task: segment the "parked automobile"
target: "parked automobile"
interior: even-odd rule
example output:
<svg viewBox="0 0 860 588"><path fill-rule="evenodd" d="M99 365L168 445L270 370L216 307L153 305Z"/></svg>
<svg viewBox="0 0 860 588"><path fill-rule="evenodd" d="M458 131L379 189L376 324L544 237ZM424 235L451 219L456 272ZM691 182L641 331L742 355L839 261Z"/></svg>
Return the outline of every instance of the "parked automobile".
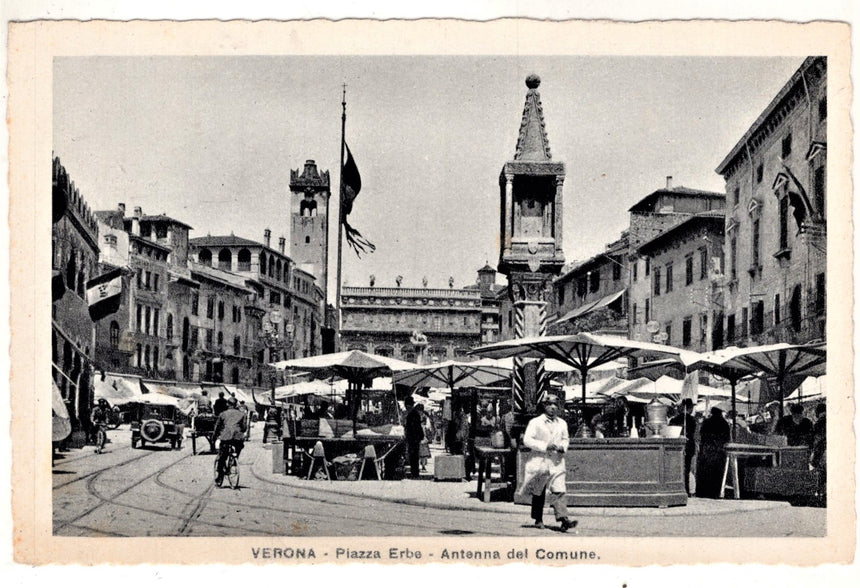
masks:
<svg viewBox="0 0 860 588"><path fill-rule="evenodd" d="M143 447L148 443L169 443L172 449L181 449L186 417L176 406L167 404L139 403L132 406L131 415L132 448Z"/></svg>

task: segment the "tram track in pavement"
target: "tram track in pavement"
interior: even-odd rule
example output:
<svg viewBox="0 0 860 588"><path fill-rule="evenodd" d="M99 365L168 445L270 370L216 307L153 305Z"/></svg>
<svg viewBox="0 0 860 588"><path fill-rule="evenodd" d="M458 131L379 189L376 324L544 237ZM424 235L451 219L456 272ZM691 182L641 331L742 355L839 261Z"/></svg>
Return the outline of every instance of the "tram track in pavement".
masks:
<svg viewBox="0 0 860 588"><path fill-rule="evenodd" d="M98 475L112 469L125 466L129 464L145 458L150 454L142 454L118 463L112 464L90 472L75 477L71 479L52 486L52 490L54 491L94 476ZM79 458L74 461L80 461L85 458Z"/></svg>

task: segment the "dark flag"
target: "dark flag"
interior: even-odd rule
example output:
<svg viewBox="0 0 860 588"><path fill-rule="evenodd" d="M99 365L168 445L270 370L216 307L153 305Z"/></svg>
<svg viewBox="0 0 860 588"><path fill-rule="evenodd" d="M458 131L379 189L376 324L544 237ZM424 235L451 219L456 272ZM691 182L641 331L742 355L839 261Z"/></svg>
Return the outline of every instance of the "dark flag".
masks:
<svg viewBox="0 0 860 588"><path fill-rule="evenodd" d="M361 235L359 231L349 225L346 217L351 213L353 204L361 188L361 178L348 146L344 143L347 153L347 158L342 171L342 189L340 205L340 221L344 228L346 240L359 257L364 253L375 251L375 246Z"/></svg>
<svg viewBox="0 0 860 588"><path fill-rule="evenodd" d="M122 292L122 268L117 268L90 280L86 284L89 313L93 321L97 321L117 311L121 302Z"/></svg>
<svg viewBox="0 0 860 588"><path fill-rule="evenodd" d="M789 202L794 209L793 213L799 232L804 230L803 224L807 218L813 214L814 209L805 190L799 181L784 162L783 167L797 190L793 190L789 186L788 193Z"/></svg>

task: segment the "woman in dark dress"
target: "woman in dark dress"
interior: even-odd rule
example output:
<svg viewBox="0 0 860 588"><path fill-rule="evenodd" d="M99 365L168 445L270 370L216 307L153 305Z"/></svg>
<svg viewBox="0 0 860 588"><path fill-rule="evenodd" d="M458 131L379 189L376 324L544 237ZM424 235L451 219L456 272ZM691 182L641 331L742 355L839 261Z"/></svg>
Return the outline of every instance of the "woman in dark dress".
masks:
<svg viewBox="0 0 860 588"><path fill-rule="evenodd" d="M728 423L723 417L723 411L715 407L711 409L711 416L701 424L699 453L697 462L696 481L696 493L697 497L718 498L726 459L725 446L730 440L730 427Z"/></svg>

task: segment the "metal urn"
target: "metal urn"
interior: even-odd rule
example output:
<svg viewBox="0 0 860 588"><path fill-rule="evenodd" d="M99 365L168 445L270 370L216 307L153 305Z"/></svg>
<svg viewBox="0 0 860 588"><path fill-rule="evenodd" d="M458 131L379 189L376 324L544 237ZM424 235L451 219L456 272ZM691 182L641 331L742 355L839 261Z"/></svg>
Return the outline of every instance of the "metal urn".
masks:
<svg viewBox="0 0 860 588"><path fill-rule="evenodd" d="M648 437L660 437L662 427L668 424L668 407L657 400L658 399L654 399L646 405L646 421L645 425Z"/></svg>

